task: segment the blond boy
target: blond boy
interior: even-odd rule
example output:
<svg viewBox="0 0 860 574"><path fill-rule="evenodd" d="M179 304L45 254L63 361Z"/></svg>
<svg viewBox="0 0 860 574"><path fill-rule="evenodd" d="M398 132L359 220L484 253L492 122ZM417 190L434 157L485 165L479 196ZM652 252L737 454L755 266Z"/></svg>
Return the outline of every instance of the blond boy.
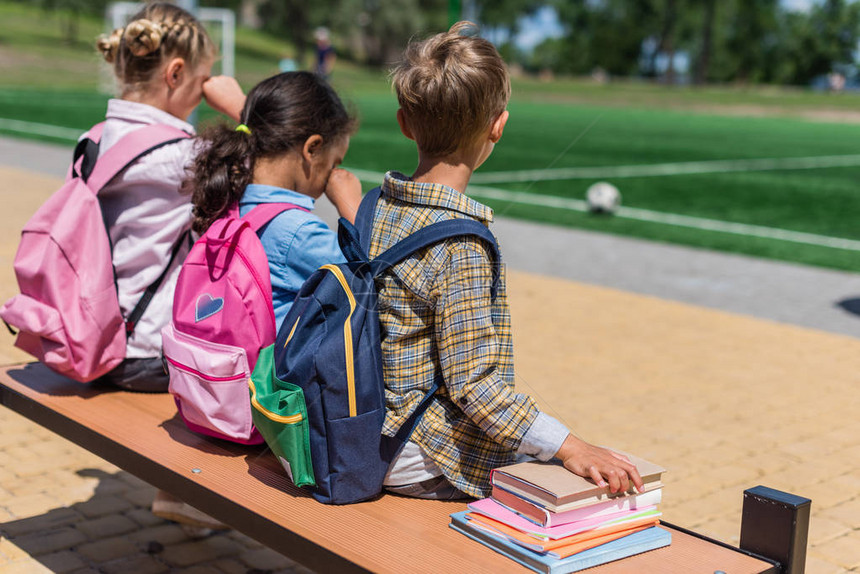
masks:
<svg viewBox="0 0 860 574"><path fill-rule="evenodd" d="M466 236L432 246L391 268L378 281L387 413L383 434L393 435L437 379L443 383L386 477L386 490L404 495L438 499L489 496L489 471L527 455L546 461L556 456L571 471L609 485L612 491L628 488L629 480L641 488L639 473L626 459L574 437L562 423L540 411L531 397L515 393L510 319L502 273L496 298L491 299L492 263L487 247L479 239ZM504 63L491 43L469 34L472 25L461 21L449 31L409 45L393 77L400 108L396 114L403 134L418 145L419 164L411 178L397 172L387 172L374 216L369 256L375 257L401 239L432 223L453 218L472 218L489 225L493 211L464 194L472 172L486 160L501 137L509 115L506 109L511 87Z"/></svg>

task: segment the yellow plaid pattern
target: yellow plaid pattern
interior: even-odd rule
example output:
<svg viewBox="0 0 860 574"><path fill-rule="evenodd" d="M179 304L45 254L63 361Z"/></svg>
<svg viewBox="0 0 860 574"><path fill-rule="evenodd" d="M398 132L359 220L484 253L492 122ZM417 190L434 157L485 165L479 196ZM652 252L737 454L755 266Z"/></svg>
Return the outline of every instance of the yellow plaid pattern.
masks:
<svg viewBox="0 0 860 574"><path fill-rule="evenodd" d="M479 239L466 237L433 245L396 265L377 280L381 327L387 413L383 433L392 437L437 379L444 382L411 437L431 456L454 486L475 497L488 497L490 490L489 476L492 469L512 462L521 440L539 412L532 398L514 392L513 352L510 319L502 270L496 301L491 302L492 262L484 244ZM433 223L454 218L474 218L486 224L492 221L492 210L453 189L442 185L416 183L395 171L385 175L381 198L375 210L369 256L375 257L405 237Z"/></svg>

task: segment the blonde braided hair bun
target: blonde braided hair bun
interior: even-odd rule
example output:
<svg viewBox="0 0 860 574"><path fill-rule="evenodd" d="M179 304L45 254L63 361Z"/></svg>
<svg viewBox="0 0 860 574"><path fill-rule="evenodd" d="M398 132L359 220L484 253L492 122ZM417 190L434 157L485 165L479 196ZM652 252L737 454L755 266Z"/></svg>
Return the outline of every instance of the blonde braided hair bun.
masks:
<svg viewBox="0 0 860 574"><path fill-rule="evenodd" d="M161 45L162 38L164 35L164 28L162 24L153 22L150 20L141 18L130 23L126 26L123 38L129 50L135 57L144 57L149 55L158 50Z"/></svg>
<svg viewBox="0 0 860 574"><path fill-rule="evenodd" d="M109 35L104 34L99 37L97 43L97 49L102 55L105 61L110 64L114 63L118 52L121 39L124 32L124 28L117 28Z"/></svg>
<svg viewBox="0 0 860 574"><path fill-rule="evenodd" d="M112 65L121 93L127 93L131 91L145 90L167 58L179 57L185 59L189 66L193 68L206 59L215 57L217 49L202 24L186 11L176 5L165 2L150 2L132 18L129 24L112 32L109 36L102 35L96 44L99 51L107 62Z"/></svg>

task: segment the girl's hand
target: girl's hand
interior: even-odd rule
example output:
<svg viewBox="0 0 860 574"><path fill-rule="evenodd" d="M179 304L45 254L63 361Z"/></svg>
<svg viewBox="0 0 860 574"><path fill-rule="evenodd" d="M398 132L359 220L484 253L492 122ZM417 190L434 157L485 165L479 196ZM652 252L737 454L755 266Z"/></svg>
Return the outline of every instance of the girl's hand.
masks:
<svg viewBox="0 0 860 574"><path fill-rule="evenodd" d="M592 479L597 485L602 487L608 485L611 493L626 492L632 482L638 492L642 492L643 482L635 466L624 456L607 449L589 444L569 434L555 456L563 461L564 466L572 472L580 476Z"/></svg>
<svg viewBox="0 0 860 574"><path fill-rule="evenodd" d="M340 216L345 218L353 223L360 203L362 198L362 190L360 182L356 176L345 169L337 168L332 171L328 180L324 193L336 208Z"/></svg>
<svg viewBox="0 0 860 574"><path fill-rule="evenodd" d="M240 121L241 113L245 103L246 97L238 83L234 78L227 76L212 76L203 85L203 95L210 107L238 122Z"/></svg>

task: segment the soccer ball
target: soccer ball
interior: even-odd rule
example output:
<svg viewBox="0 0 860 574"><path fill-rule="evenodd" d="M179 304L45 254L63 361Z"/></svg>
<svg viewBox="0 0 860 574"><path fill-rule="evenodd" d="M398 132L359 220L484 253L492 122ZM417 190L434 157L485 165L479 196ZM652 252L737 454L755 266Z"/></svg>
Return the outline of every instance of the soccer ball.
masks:
<svg viewBox="0 0 860 574"><path fill-rule="evenodd" d="M586 197L589 210L594 213L603 213L610 214L615 213L621 202L621 196L619 190L613 185L607 182L596 182L587 189Z"/></svg>

